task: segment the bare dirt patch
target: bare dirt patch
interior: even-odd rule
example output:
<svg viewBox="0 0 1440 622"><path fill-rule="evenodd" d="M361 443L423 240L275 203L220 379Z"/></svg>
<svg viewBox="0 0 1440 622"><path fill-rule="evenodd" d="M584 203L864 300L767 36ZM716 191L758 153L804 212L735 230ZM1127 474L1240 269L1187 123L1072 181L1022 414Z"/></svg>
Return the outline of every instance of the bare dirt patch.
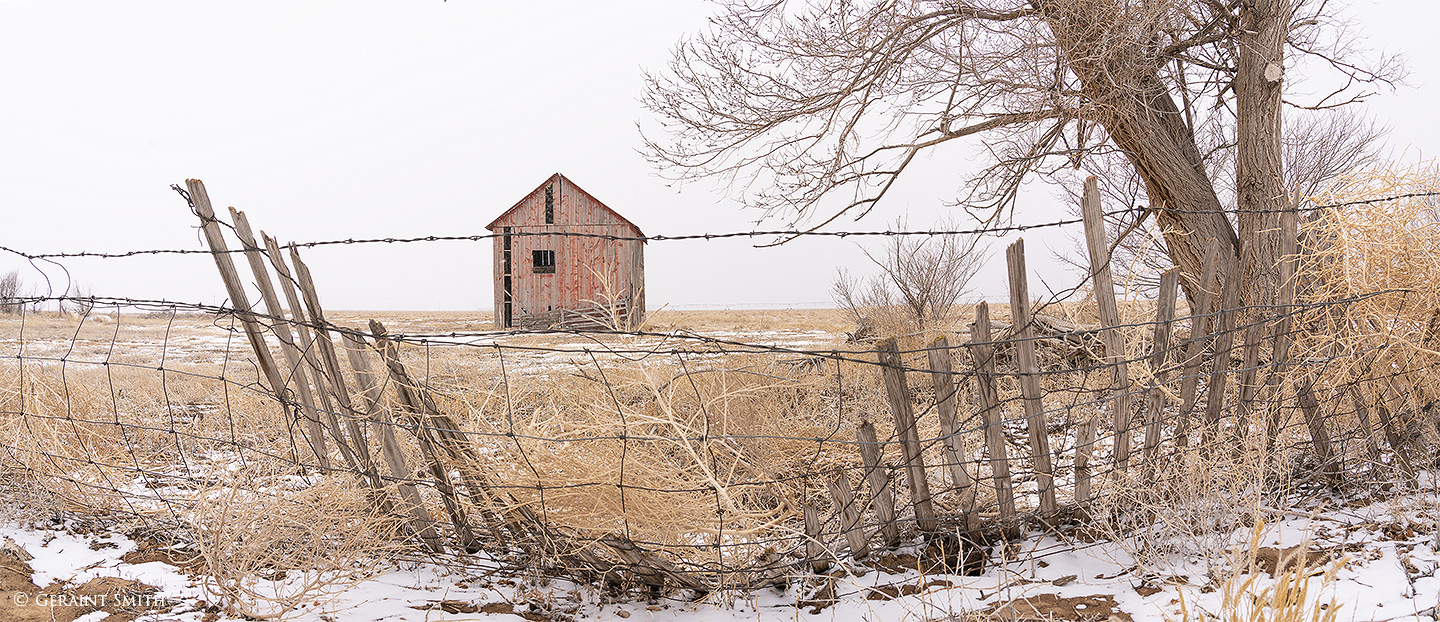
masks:
<svg viewBox="0 0 1440 622"><path fill-rule="evenodd" d="M1113 597L1109 595L1101 595L1070 597L1063 597L1053 594L1042 594L998 604L983 612L997 619L1017 621L1046 620L1064 620L1080 622L1133 622L1132 617L1126 612L1119 610Z"/></svg>

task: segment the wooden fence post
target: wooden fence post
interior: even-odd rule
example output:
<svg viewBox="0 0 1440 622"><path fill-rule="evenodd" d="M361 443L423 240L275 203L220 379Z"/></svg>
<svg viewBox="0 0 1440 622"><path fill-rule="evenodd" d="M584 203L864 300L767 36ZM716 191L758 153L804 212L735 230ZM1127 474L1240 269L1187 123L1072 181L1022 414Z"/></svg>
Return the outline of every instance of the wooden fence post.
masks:
<svg viewBox="0 0 1440 622"><path fill-rule="evenodd" d="M1220 246L1218 241L1212 241L1207 248L1197 289L1199 293L1198 300L1189 301L1190 336L1185 348L1182 371L1180 396L1181 404L1176 432L1177 445L1182 448L1187 447L1189 443L1190 414L1195 404L1200 368L1203 361L1203 354L1209 335L1209 316L1215 294L1210 288L1217 273Z"/></svg>
<svg viewBox="0 0 1440 622"><path fill-rule="evenodd" d="M1273 342L1269 374L1262 389L1261 400L1276 393L1275 389L1283 382L1288 363L1288 355L1291 342L1290 331L1294 322L1296 290L1296 269L1298 261L1298 235L1299 217L1297 212L1287 210L1281 214L1281 237L1283 255L1279 265L1280 290L1277 302L1282 316L1275 325L1271 338ZM1283 399L1274 399L1267 404L1265 451L1266 455L1273 455L1273 446L1279 431L1283 414Z"/></svg>
<svg viewBox="0 0 1440 622"><path fill-rule="evenodd" d="M1385 385L1380 388L1376 406L1377 416L1386 441L1392 452L1407 482L1413 484L1416 480L1416 472L1405 453L1405 444L1391 415L1389 400L1390 391L1394 389L1393 382L1387 378Z"/></svg>
<svg viewBox="0 0 1440 622"><path fill-rule="evenodd" d="M1161 275L1155 324L1153 332L1153 343L1150 363L1153 374L1149 393L1143 458L1151 477L1158 475L1158 458L1161 445L1166 394L1164 390L1169 371L1169 353L1173 343L1172 332L1177 300L1179 277L1179 268L1172 268Z"/></svg>
<svg viewBox="0 0 1440 622"><path fill-rule="evenodd" d="M271 329L281 343L282 352L290 369L289 377L293 380L307 427L308 439L322 469L329 471L331 466L325 440L325 431L315 404L308 377L305 371L289 325L284 320L284 311L279 302L267 270L261 257L263 252L256 243L251 227L244 212L231 207L230 211L236 234L245 250L246 257L261 293L268 314L274 318ZM292 317L299 319L298 310L292 310Z"/></svg>
<svg viewBox="0 0 1440 622"><path fill-rule="evenodd" d="M375 472L372 458L369 453L366 438L358 423L361 416L351 404L349 391L339 364L334 345L327 328L328 322L325 318L308 267L300 258L297 250L293 245L290 250L290 257L305 306L307 319L315 329L314 338L318 348L321 362L324 366L332 396L345 420L345 426L349 436L348 451L352 452L359 469L368 473ZM345 447L344 437L337 432L337 443Z"/></svg>
<svg viewBox="0 0 1440 622"><path fill-rule="evenodd" d="M1258 388L1256 381L1259 369L1259 351L1265 331L1265 322L1258 319L1247 326L1242 353L1242 367L1238 381L1239 391L1236 408L1236 429L1240 446L1249 435L1250 421Z"/></svg>
<svg viewBox="0 0 1440 622"><path fill-rule="evenodd" d="M827 486L841 518L843 531L852 555L856 559L863 559L868 553L868 544L862 523L862 513L849 482L848 478L844 472L840 472L834 478L826 480Z"/></svg>
<svg viewBox="0 0 1440 622"><path fill-rule="evenodd" d="M466 462L479 459L466 443L455 422L441 415L429 395L409 375L400 359L397 345L380 322L373 319L368 322L378 350L395 385L403 411L409 413L410 424L434 477L437 491L441 494L464 549L470 552L478 551L479 547L449 471L440 460L442 453L461 463L458 471L469 487L472 501L490 521L488 525L499 539L495 525L499 520L488 512L490 492L483 481ZM511 528L520 531L518 526L509 524Z"/></svg>
<svg viewBox="0 0 1440 622"><path fill-rule="evenodd" d="M372 421L376 429L376 437L380 442L383 458L396 482L402 499L406 502L415 530L430 549L440 554L444 550L434 524L414 483L407 461L394 432L395 422L392 421L382 403L383 385L376 380L373 369L365 355L367 348L361 338L345 333L342 337L350 364L355 374Z"/></svg>
<svg viewBox="0 0 1440 622"><path fill-rule="evenodd" d="M1377 438L1377 432L1369 415L1369 410L1358 387L1353 384L1347 390L1364 433L1363 441L1367 450L1367 454L1371 460L1373 465L1381 465L1381 455Z"/></svg>
<svg viewBox="0 0 1440 622"><path fill-rule="evenodd" d="M882 460L882 451L873 424L868 421L861 421L856 428L856 437L865 468L865 479L871 491L872 506L874 506L885 546L894 547L900 543L900 534L893 494L890 484L890 480Z"/></svg>
<svg viewBox="0 0 1440 622"><path fill-rule="evenodd" d="M1307 380L1300 383L1297 392L1298 403L1307 423L1311 436L1316 456L1321 463L1322 473L1333 482L1338 482L1340 478L1340 465L1333 451L1329 434L1326 428L1311 381Z"/></svg>
<svg viewBox="0 0 1440 622"><path fill-rule="evenodd" d="M1202 454L1212 452L1220 419L1222 415L1227 381L1231 368L1231 353L1235 336L1235 328L1240 312L1242 282L1241 269L1235 268L1226 274L1222 284L1221 308L1218 313L1218 329L1211 331L1216 338L1207 396L1202 437Z"/></svg>
<svg viewBox="0 0 1440 622"><path fill-rule="evenodd" d="M309 328L313 322L306 318L305 306L296 288L297 283L285 261L284 255L275 239L260 231L261 236L283 292L299 337L298 349L309 370L308 375L313 378L320 409L328 422L328 427L346 463L353 469L359 469L355 454L345 436L337 414L338 410L333 404L330 396L337 390L325 384L329 376L321 362L314 346L316 342Z"/></svg>
<svg viewBox="0 0 1440 622"><path fill-rule="evenodd" d="M943 436L943 443L947 463L959 493L966 529L972 531L979 529L979 516L975 513L976 491L974 480L967 469L967 459L957 414L959 385L953 375L952 357L948 340L945 336L940 336L933 341L928 352L932 383L936 394L937 410Z"/></svg>
<svg viewBox="0 0 1440 622"><path fill-rule="evenodd" d="M806 555L811 572L818 574L822 573L829 569L831 565L827 548L821 540L821 526L817 510L811 503L804 503L802 509L804 518L806 539Z"/></svg>
<svg viewBox="0 0 1440 622"><path fill-rule="evenodd" d="M1115 295L1110 263L1111 257L1105 228L1097 178L1092 175L1086 179L1082 204L1082 213L1094 287L1093 291L1097 302L1107 363L1111 374L1111 389L1113 397L1113 420L1115 439L1113 456L1115 468L1123 473L1128 469L1131 450L1131 389L1125 338L1121 328L1122 322ZM1082 480L1080 467L1083 455L1087 461L1094 444L1076 447L1076 472L1075 499L1078 504L1090 498L1090 484L1088 475Z"/></svg>
<svg viewBox="0 0 1440 622"><path fill-rule="evenodd" d="M263 377L271 386L271 391L284 409L288 410L292 406L286 394L286 385L265 342L262 330L251 312L249 300L230 255L210 200L202 181L197 179L190 179L185 182L196 213L202 221L202 229L232 305L255 355Z"/></svg>
<svg viewBox="0 0 1440 622"><path fill-rule="evenodd" d="M976 320L973 324L969 351L976 374L976 395L984 426L984 435L1002 523L1012 524L1016 517L1016 509L1001 411L996 384L995 348L992 342L992 337L988 303L982 301L976 307ZM1011 526L1012 535L1019 532Z"/></svg>
<svg viewBox="0 0 1440 622"><path fill-rule="evenodd" d="M877 347L889 404L893 414L906 465L905 469L915 512L917 524L922 532L934 532L939 528L934 510L924 462L902 361L894 337L878 342Z"/></svg>
<svg viewBox="0 0 1440 622"><path fill-rule="evenodd" d="M1022 398L1031 444L1042 513L1054 513L1058 508L1047 427L1039 378L1039 370L1028 290L1023 237L1007 247L1007 257L1013 338L1017 353L1017 364Z"/></svg>

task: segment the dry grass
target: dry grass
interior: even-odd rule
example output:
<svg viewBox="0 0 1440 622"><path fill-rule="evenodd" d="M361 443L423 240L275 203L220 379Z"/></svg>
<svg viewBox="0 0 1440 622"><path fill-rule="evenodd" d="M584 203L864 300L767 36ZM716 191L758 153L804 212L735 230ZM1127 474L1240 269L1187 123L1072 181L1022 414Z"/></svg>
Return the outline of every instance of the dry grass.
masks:
<svg viewBox="0 0 1440 622"><path fill-rule="evenodd" d="M843 550L825 479L844 472L866 502L854 429L862 421L874 422L883 441L896 435L870 344L844 344L841 333L853 329L839 310L715 312L663 310L648 319L653 335L490 334L488 314L333 312L337 325L359 327L376 317L394 334L429 334L435 340L401 348L404 363L466 435L469 455L428 456L408 430L397 430L408 473L382 473L400 480L430 479L429 463L486 483L486 493L457 499L471 517L535 514L572 546L607 555L595 542L616 533L632 539L688 570L747 569L804 549L801 504L817 505L826 521L826 543ZM182 522L214 559L234 559L230 567L213 566L214 589L247 616L286 611L289 583L247 584L279 564L233 536L247 530L274 535L272 549L296 551L320 570L365 551L383 555L394 540L390 519L366 514L362 485L345 475L322 478L295 418L262 392L243 340L211 316L115 316L108 322L49 317L0 318L5 348L25 340L23 358L0 361L0 476L49 492L49 504L71 511ZM1363 439L1382 447L1382 412L1417 450L1436 445L1423 408L1440 394L1435 375L1440 241L1433 208L1399 200L1376 210L1337 211L1306 226L1307 236L1335 240L1305 264L1304 305L1387 291L1340 306L1314 307L1296 326L1296 358L1312 363L1285 368L1244 429L1225 411L1216 447L1180 449L1174 442L1176 373L1169 380L1164 461L1113 470L1107 370L1042 353L1045 415L1061 502L1073 497L1078 423L1098 421L1094 458L1097 528L1120 540L1141 526L1150 535L1133 540L1137 557L1177 550L1213 553L1217 539L1260 507L1315 482L1307 429L1292 404L1296 385L1311 381L1326 407L1327 425L1348 465L1370 462ZM973 312L968 308L939 330L900 338L927 465L945 463L925 349L938 334L964 344ZM1021 513L1037 506L1033 460L1026 438L1012 345L999 351L999 392ZM961 387L960 444L978 483L981 515L993 520L997 502L970 383ZM1153 302L1135 299L1122 305L1132 376L1142 388L1155 376L1148 359ZM932 467L930 484L942 516L956 516L962 502L946 469ZM1356 179L1350 197L1398 192L1414 181L1404 176ZM1048 305L1041 312L1082 325L1095 322L1093 300ZM421 487L428 514L446 530L450 515L436 487ZM341 574L320 572L293 583L302 595L324 589ZM778 342L789 351L764 351L684 337L694 332L728 342ZM1283 424L1274 452L1257 431L1273 412ZM370 455L381 455L376 423L358 419ZM751 586L757 577L727 572L712 588ZM408 421L393 389L380 401L394 421ZM327 540L298 520L353 534L354 540ZM1353 394L1374 413L1369 425L1349 405ZM903 509L909 492L897 470L892 486ZM885 444L885 463L902 462L897 443ZM955 349L955 369L969 371L969 354ZM992 318L1007 321L1007 305L995 305ZM1231 405L1239 394L1232 384L1224 399ZM344 464L332 441L330 461ZM365 402L352 381L350 399ZM831 355L810 360L797 350Z"/></svg>
<svg viewBox="0 0 1440 622"><path fill-rule="evenodd" d="M397 552L398 525L394 517L381 514L354 487L327 482L294 485L288 493L274 494L251 482L234 481L245 474L231 474L227 480L197 496L192 510L186 514L193 540L204 559L202 586L207 595L229 614L257 620L285 619L300 606L335 595L377 574L387 552Z"/></svg>
<svg viewBox="0 0 1440 622"><path fill-rule="evenodd" d="M1273 568L1265 568L1260 541L1266 524L1262 521L1255 524L1248 547L1242 548L1231 562L1229 574L1220 586L1221 600L1219 611L1209 612L1188 606L1180 592L1181 622L1333 622L1340 619L1342 606L1332 598L1326 603L1323 595L1336 581L1337 574L1345 567L1345 560L1336 561L1328 570L1312 569L1310 555L1298 554L1291 563L1275 563ZM1266 572L1274 576L1267 579Z"/></svg>

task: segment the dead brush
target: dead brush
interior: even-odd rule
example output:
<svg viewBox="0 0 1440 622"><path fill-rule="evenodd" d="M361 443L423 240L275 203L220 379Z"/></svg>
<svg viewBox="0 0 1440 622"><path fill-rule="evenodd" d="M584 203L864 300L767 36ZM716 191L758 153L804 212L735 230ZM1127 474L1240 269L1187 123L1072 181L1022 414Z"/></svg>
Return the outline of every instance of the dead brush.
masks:
<svg viewBox="0 0 1440 622"><path fill-rule="evenodd" d="M580 301L599 311L597 320L603 329L619 332L636 332L645 330L648 324L648 314L644 306L644 287L643 282L630 292L622 292L613 278L587 265L585 267L591 274L598 285L595 299L587 299Z"/></svg>
<svg viewBox="0 0 1440 622"><path fill-rule="evenodd" d="M1352 204L1318 211L1302 225L1302 258L1298 280L1299 302L1308 309L1299 318L1294 356L1298 360L1330 361L1324 365L1305 366L1296 382L1312 382L1322 403L1345 404L1331 420L1357 449L1385 446L1398 454L1390 469L1414 471L1405 454L1427 455L1440 443L1440 419L1436 408L1440 395L1440 377L1432 371L1440 362L1440 230L1440 209L1425 196L1404 196L1440 191L1440 170L1431 162L1406 169L1369 171L1346 177L1313 199L1322 204ZM1373 451L1361 458L1373 463Z"/></svg>
<svg viewBox="0 0 1440 622"><path fill-rule="evenodd" d="M354 486L325 481L294 492L262 492L269 487L240 471L234 477L196 495L194 506L185 516L193 541L203 558L204 572L200 579L205 594L228 613L252 619L277 620L298 615L300 606L326 599L380 573L388 554L398 551L398 525L394 518L378 513L371 502Z"/></svg>
<svg viewBox="0 0 1440 622"><path fill-rule="evenodd" d="M1091 505L1089 529L1100 538L1118 544L1145 573L1173 574L1177 568L1198 561L1217 569L1230 561L1216 554L1226 549L1233 530L1254 524L1264 508L1276 503L1276 488L1286 488L1267 480L1267 457L1262 447L1250 442L1238 451L1231 440L1205 453L1196 447L1169 457L1162 466L1109 474L1105 479L1104 492Z"/></svg>
<svg viewBox="0 0 1440 622"><path fill-rule="evenodd" d="M786 478L790 473L816 468L817 443L803 438L849 440L835 429L833 409L825 409L812 391L813 379L791 379L696 362L687 375L677 367L613 368L591 377L552 377L543 386L510 387L509 408L502 398L485 401L483 412L472 412L469 417L499 460L492 462L496 477L514 499L554 524L588 534L624 533L635 540L705 558L718 542L737 552L747 540L757 541L797 515L800 482Z"/></svg>

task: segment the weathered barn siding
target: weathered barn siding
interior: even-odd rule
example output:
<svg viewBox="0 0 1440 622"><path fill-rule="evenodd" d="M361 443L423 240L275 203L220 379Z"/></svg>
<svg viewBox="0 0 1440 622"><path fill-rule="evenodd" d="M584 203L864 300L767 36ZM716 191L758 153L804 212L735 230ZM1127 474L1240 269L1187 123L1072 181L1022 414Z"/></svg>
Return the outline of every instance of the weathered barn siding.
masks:
<svg viewBox="0 0 1440 622"><path fill-rule="evenodd" d="M557 172L486 228L497 234L493 246L493 274L496 325L502 327L552 323L560 311L585 309L600 304L622 303L642 318L644 311L644 277L643 240L606 237L639 238L644 236L637 227ZM538 250L555 251L555 272L535 273L533 252ZM505 246L508 230L510 247L511 322L507 325L505 315ZM554 223L546 224L546 187L552 188ZM580 233L585 235L545 235L560 232Z"/></svg>

